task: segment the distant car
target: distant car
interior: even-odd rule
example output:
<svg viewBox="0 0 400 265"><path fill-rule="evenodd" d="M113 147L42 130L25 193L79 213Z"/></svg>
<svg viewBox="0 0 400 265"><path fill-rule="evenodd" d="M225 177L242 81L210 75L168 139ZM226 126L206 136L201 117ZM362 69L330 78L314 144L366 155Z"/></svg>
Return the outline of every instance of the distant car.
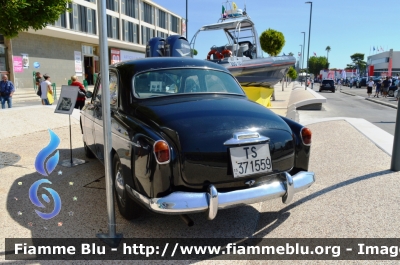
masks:
<svg viewBox="0 0 400 265"><path fill-rule="evenodd" d="M334 80L329 79L325 79L323 80L322 81L322 82L320 86L319 91L320 93L323 90L329 90L333 93L335 93L335 87Z"/></svg>
<svg viewBox="0 0 400 265"><path fill-rule="evenodd" d="M367 84L367 77L362 77L357 83L356 88L361 88L362 86L366 86Z"/></svg>
<svg viewBox="0 0 400 265"><path fill-rule="evenodd" d="M394 95L394 90L395 92L398 88L398 86L394 84L393 84L389 87L388 92L388 96L393 97Z"/></svg>

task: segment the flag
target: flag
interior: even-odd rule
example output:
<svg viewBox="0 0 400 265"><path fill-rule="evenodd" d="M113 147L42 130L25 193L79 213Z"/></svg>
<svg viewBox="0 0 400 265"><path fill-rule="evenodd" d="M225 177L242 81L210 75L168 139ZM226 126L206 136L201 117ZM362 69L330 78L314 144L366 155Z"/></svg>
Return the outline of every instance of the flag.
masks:
<svg viewBox="0 0 400 265"><path fill-rule="evenodd" d="M314 51L314 56L317 56L315 52Z"/></svg>
<svg viewBox="0 0 400 265"><path fill-rule="evenodd" d="M237 10L237 6L235 2L232 2L233 11L236 11Z"/></svg>
<svg viewBox="0 0 400 265"><path fill-rule="evenodd" d="M373 45L373 51L375 51L375 47Z"/></svg>
<svg viewBox="0 0 400 265"><path fill-rule="evenodd" d="M301 52L298 52L298 56L301 56Z"/></svg>
<svg viewBox="0 0 400 265"><path fill-rule="evenodd" d="M381 47L383 46L380 46L381 51L383 51L385 50Z"/></svg>
<svg viewBox="0 0 400 265"><path fill-rule="evenodd" d="M222 4L222 17L225 18L227 14L226 13L225 8Z"/></svg>

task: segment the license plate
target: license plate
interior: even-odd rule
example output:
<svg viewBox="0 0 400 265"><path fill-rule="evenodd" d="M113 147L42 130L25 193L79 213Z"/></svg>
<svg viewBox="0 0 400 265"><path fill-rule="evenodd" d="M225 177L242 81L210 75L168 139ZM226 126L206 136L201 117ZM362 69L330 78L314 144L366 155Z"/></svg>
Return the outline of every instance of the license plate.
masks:
<svg viewBox="0 0 400 265"><path fill-rule="evenodd" d="M272 172L272 164L270 152L269 148L269 144L257 144L259 145L244 146L240 147L230 148L231 159L232 163L233 174L234 178L244 177L245 176L260 173Z"/></svg>

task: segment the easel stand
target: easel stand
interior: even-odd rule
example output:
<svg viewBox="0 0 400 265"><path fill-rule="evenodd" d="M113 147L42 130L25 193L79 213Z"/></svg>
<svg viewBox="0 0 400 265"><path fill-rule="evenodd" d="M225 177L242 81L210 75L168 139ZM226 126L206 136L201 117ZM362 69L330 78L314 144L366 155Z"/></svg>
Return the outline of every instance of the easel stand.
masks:
<svg viewBox="0 0 400 265"><path fill-rule="evenodd" d="M86 163L86 161L81 159L73 158L72 155L72 146L71 125L71 115L69 115L69 122L70 140L70 159L68 159L61 161L60 165L66 167L72 167L80 165Z"/></svg>

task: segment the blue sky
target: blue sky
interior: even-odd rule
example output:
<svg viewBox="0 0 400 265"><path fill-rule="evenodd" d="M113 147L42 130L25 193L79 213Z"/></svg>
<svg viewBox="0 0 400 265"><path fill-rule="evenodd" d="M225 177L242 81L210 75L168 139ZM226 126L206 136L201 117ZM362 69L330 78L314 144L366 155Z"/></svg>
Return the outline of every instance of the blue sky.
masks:
<svg viewBox="0 0 400 265"><path fill-rule="evenodd" d="M310 58L315 51L318 56L327 56L325 49L328 45L332 48L329 55L330 68L337 68L342 69L351 62L350 55L358 52L365 54L365 61L368 55L374 54L372 47L381 47L386 51L391 48L395 51L400 51L400 44L398 40L400 21L400 0L337 0L333 1L323 0L314 0L312 10L311 36L310 43ZM236 0L237 7L242 9L246 1L247 12L254 22L259 36L265 30L269 28L277 30L284 34L286 42L282 52L287 53L292 52L296 57L303 43L303 36L302 31L306 31L305 56L307 56L308 35L310 14L310 4L305 4L306 1L292 0ZM216 23L220 19L223 0L188 0L188 37L189 41L202 25ZM206 33L200 33L196 42L196 50L200 51L196 58L205 59L211 45L221 46L226 44L226 36L219 36L201 35ZM186 0L152 0L160 5L182 17L186 17Z"/></svg>

